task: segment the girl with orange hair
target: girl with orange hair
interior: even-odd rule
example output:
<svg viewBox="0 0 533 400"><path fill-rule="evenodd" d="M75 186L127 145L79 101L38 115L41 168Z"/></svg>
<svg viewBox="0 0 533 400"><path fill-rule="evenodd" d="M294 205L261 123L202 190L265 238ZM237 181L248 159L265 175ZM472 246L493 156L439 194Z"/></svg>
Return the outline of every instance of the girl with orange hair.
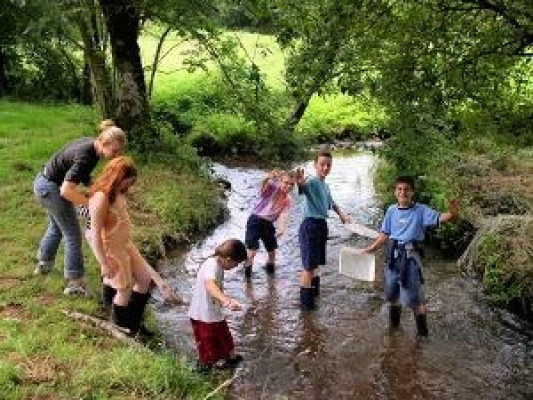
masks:
<svg viewBox="0 0 533 400"><path fill-rule="evenodd" d="M131 240L131 227L125 194L134 183L137 176L137 171L131 158L124 156L116 158L109 162L90 188L89 201L89 206L91 225L91 247L101 267L101 273L103 277L103 293L104 303L112 306L112 319L118 326L129 329L134 334L140 332L143 312L150 297L149 289L152 278L157 284L166 300L178 303L183 301L175 295L166 281L147 263Z"/></svg>

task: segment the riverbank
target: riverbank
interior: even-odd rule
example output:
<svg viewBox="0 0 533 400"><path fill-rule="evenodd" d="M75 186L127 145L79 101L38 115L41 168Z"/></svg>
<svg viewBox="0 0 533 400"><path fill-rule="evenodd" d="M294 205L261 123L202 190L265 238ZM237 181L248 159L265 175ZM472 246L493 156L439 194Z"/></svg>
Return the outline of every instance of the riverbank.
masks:
<svg viewBox="0 0 533 400"><path fill-rule="evenodd" d="M33 276L36 246L45 228L46 214L33 198L32 181L48 157L65 143L76 137L93 135L97 117L90 108L75 106L41 106L1 101L0 106L0 224L0 240L2 251L0 262L0 390L4 399L47 398L125 398L148 399L203 398L217 384L197 375L179 355L158 348L139 350L110 337L104 332L67 318L62 311L73 311L103 317L96 299L74 299L63 296L62 250L52 274L42 277ZM216 185L196 171L181 166L178 158L174 167L164 164L139 164L140 174L130 199L135 240L145 254L153 260L165 254L165 244L185 243L206 232L222 220L224 208ZM97 265L86 244L84 250L89 288L97 293L99 289L99 275Z"/></svg>

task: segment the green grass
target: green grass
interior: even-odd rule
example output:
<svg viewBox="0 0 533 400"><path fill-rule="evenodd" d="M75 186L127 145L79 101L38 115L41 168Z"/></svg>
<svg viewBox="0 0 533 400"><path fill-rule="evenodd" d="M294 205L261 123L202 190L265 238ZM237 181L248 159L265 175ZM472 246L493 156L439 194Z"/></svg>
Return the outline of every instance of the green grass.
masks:
<svg viewBox="0 0 533 400"><path fill-rule="evenodd" d="M2 399L50 398L113 399L135 398L140 399L202 399L212 388L212 382L195 374L180 356L158 349L155 353L134 349L96 329L85 326L66 317L61 310L77 311L104 317L95 299L73 299L63 297L62 252L58 256L55 268L49 276L36 277L32 274L38 242L45 228L46 219L44 211L33 198L32 183L36 174L50 155L65 143L76 137L93 134L97 119L93 109L76 106L39 106L0 100L0 235L2 254L0 261L0 395ZM163 234L182 238L197 235L215 224L221 207L211 183L192 172L180 172L161 164L140 164L140 178L132 196L133 219L135 241L145 253L159 254ZM89 288L99 291L99 275L97 265L89 249L84 247ZM172 204L180 204L182 215L189 215L189 219L174 218ZM168 192L167 196L158 197L158 207L153 207L153 196L148 188L153 189L153 193ZM188 191L177 190L180 185L187 185Z"/></svg>
<svg viewBox="0 0 533 400"><path fill-rule="evenodd" d="M173 106L166 106L169 112L176 113L176 117L180 119L184 118L192 124L192 132L203 129L195 126L204 118L205 110L209 113L221 113L232 114L237 107L231 105L235 100L231 93L221 92L217 66L210 62L206 62L207 72L199 69L192 72L188 71L185 61L192 51L199 51L198 43L186 42L180 37L169 35L165 41L162 54L166 54L157 71L155 89L152 97L155 104L167 104L188 102L192 104L191 109L177 111ZM360 140L366 138L386 124L386 116L383 109L376 104L366 100L354 100L338 92L322 96L314 96L297 130L297 134L302 138L312 141L332 141L339 137L350 140ZM284 77L285 55L273 36L256 33L227 31L224 35L237 41L240 55L246 59L248 64L255 63L259 68L272 97L269 101L272 105L270 111L281 122L289 115L292 107ZM142 55L149 78L152 63L161 31L161 27L151 26L144 31L140 41ZM214 98L224 100L214 104L203 104Z"/></svg>

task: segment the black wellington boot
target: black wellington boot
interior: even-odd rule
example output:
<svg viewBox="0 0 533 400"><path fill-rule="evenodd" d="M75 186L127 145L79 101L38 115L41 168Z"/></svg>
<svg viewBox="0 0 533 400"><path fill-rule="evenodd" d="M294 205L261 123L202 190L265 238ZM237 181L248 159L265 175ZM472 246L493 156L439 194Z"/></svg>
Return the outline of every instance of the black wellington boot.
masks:
<svg viewBox="0 0 533 400"><path fill-rule="evenodd" d="M131 319L130 310L129 306L123 306L112 304L112 319L115 324L121 328L128 329L131 333Z"/></svg>
<svg viewBox="0 0 533 400"><path fill-rule="evenodd" d="M142 293L133 291L128 305L131 313L131 330L134 334L138 333L144 336L152 336L155 334L147 330L142 323L144 311L149 300L151 296L149 292L147 293Z"/></svg>
<svg viewBox="0 0 533 400"><path fill-rule="evenodd" d="M251 280L252 276L252 265L245 265L244 268L244 275L246 280Z"/></svg>
<svg viewBox="0 0 533 400"><path fill-rule="evenodd" d="M313 292L314 296L319 296L320 294L320 276L314 276L311 281L311 285L313 289Z"/></svg>
<svg viewBox="0 0 533 400"><path fill-rule="evenodd" d="M399 305L390 305L389 311L390 323L390 328L391 328L395 329L399 327L401 317L402 307Z"/></svg>
<svg viewBox="0 0 533 400"><path fill-rule="evenodd" d="M311 311L315 309L314 294L314 289L311 287L300 287L300 294L301 310L304 311Z"/></svg>
<svg viewBox="0 0 533 400"><path fill-rule="evenodd" d="M427 318L426 314L415 314L416 323L417 329L417 334L421 337L427 337L429 333L428 331L427 324Z"/></svg>
<svg viewBox="0 0 533 400"><path fill-rule="evenodd" d="M266 263L265 266L265 270L267 274L272 275L275 273L275 264L273 263Z"/></svg>
<svg viewBox="0 0 533 400"><path fill-rule="evenodd" d="M102 284L102 301L103 305L106 310L111 310L113 303L113 299L116 293L116 289L108 285L104 284Z"/></svg>

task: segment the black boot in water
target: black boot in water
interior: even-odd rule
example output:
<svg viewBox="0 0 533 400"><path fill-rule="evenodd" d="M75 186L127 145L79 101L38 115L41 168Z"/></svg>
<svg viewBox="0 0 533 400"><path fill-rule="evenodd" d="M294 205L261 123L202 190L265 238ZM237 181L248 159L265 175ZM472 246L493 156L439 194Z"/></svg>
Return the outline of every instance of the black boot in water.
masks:
<svg viewBox="0 0 533 400"><path fill-rule="evenodd" d="M314 296L314 289L311 287L300 287L300 292L301 310L304 311L311 311L315 309Z"/></svg>
<svg viewBox="0 0 533 400"><path fill-rule="evenodd" d="M313 289L313 292L314 296L319 296L320 294L320 276L314 276L311 281L311 285Z"/></svg>
<svg viewBox="0 0 533 400"><path fill-rule="evenodd" d="M266 263L265 266L265 270L267 274L272 275L275 273L275 264L273 263Z"/></svg>
<svg viewBox="0 0 533 400"><path fill-rule="evenodd" d="M390 305L389 313L390 321L390 328L391 328L395 329L399 327L400 323L402 309L400 305Z"/></svg>
<svg viewBox="0 0 533 400"><path fill-rule="evenodd" d="M416 323L418 336L423 337L427 337L429 333L428 331L427 324L427 318L426 314L415 314Z"/></svg>
<svg viewBox="0 0 533 400"><path fill-rule="evenodd" d="M245 265L244 267L244 271L245 279L247 280L251 280L252 276L252 265Z"/></svg>

